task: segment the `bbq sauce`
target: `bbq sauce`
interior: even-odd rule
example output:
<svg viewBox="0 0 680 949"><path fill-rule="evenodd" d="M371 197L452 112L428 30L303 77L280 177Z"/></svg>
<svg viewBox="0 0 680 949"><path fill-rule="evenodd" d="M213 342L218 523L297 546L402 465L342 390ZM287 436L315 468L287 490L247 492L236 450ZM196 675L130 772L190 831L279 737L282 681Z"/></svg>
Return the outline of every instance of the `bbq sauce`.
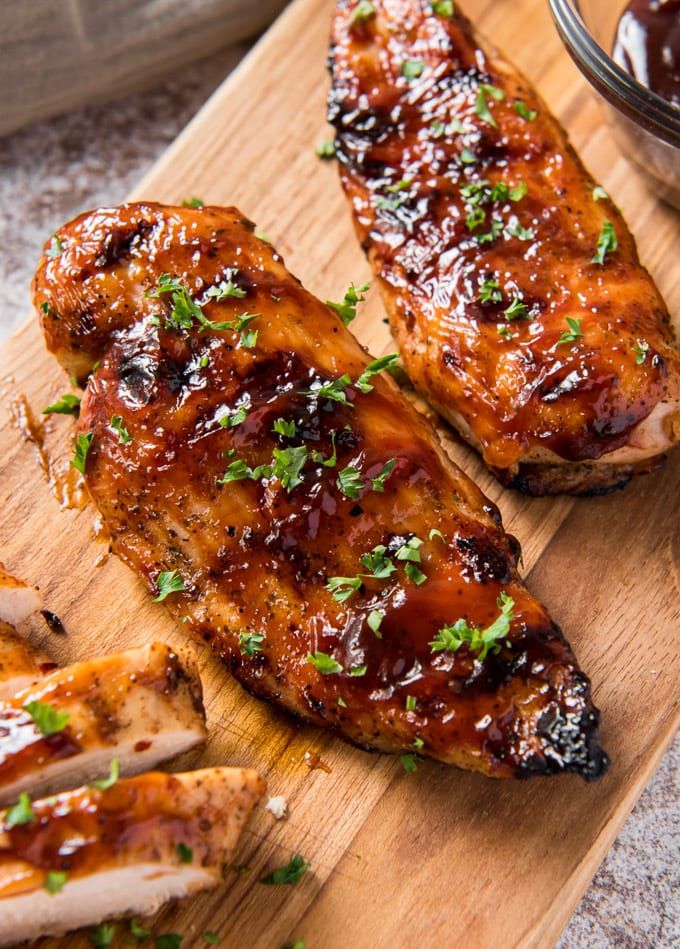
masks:
<svg viewBox="0 0 680 949"><path fill-rule="evenodd" d="M617 63L642 84L680 110L680 0L630 0L623 13L618 24L613 56Z"/></svg>

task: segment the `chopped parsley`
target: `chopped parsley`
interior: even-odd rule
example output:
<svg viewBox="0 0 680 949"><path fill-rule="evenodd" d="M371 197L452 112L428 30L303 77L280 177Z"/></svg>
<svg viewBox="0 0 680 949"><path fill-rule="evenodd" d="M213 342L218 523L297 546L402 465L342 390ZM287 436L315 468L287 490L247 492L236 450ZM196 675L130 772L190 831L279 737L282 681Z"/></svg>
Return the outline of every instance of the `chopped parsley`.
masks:
<svg viewBox="0 0 680 949"><path fill-rule="evenodd" d="M336 155L336 150L334 140L323 140L316 145L315 153L321 160L332 160Z"/></svg>
<svg viewBox="0 0 680 949"><path fill-rule="evenodd" d="M498 334L506 339L511 339L513 335L509 327L505 324L497 324L497 330Z"/></svg>
<svg viewBox="0 0 680 949"><path fill-rule="evenodd" d="M636 353L636 365L642 365L650 348L650 344L644 340L638 340L638 346L632 348L634 353Z"/></svg>
<svg viewBox="0 0 680 949"><path fill-rule="evenodd" d="M506 229L506 233L511 236L518 238L520 240L531 240L534 238L535 234L534 230L530 228L528 229L519 224L516 220L510 223Z"/></svg>
<svg viewBox="0 0 680 949"><path fill-rule="evenodd" d="M85 472L87 456L94 437L93 431L88 433L77 435L75 443L74 455L69 464L82 474L86 473Z"/></svg>
<svg viewBox="0 0 680 949"><path fill-rule="evenodd" d="M171 571L161 571L158 576L156 582L158 590L158 594L153 600L153 602L160 602L166 599L166 597L175 592L179 592L186 589L184 582L176 569Z"/></svg>
<svg viewBox="0 0 680 949"><path fill-rule="evenodd" d="M275 419L273 426L273 432L287 438L294 438L296 434L296 423L293 421L288 421L283 418Z"/></svg>
<svg viewBox="0 0 680 949"><path fill-rule="evenodd" d="M195 197L190 198L190 199L182 201L182 206L185 207L201 208L204 207L204 202L201 198Z"/></svg>
<svg viewBox="0 0 680 949"><path fill-rule="evenodd" d="M62 252L62 243L60 238L58 235L54 234L51 239L50 244L45 253L48 258L53 259L59 257Z"/></svg>
<svg viewBox="0 0 680 949"><path fill-rule="evenodd" d="M406 772L413 773L417 771L417 764L418 756L413 753L408 753L400 756L400 761L403 767Z"/></svg>
<svg viewBox="0 0 680 949"><path fill-rule="evenodd" d="M215 933L211 931L205 931L202 935L203 940L207 943L211 945L218 945L222 938Z"/></svg>
<svg viewBox="0 0 680 949"><path fill-rule="evenodd" d="M475 105L475 113L480 119L494 128L498 129L497 123L490 110L487 96L497 101L501 100L505 98L505 93L500 89L491 85L486 84L482 84L479 89Z"/></svg>
<svg viewBox="0 0 680 949"><path fill-rule="evenodd" d="M307 662L311 663L322 675L329 675L338 674L344 671L343 666L329 655L323 652L316 650L314 654L308 653L307 658Z"/></svg>
<svg viewBox="0 0 680 949"><path fill-rule="evenodd" d="M66 393L58 401L47 407L42 410L42 414L69 414L77 417L80 411L81 399L75 395Z"/></svg>
<svg viewBox="0 0 680 949"><path fill-rule="evenodd" d="M220 331L235 331L241 334L241 344L246 348L253 348L257 339L257 331L247 329L249 323L261 315L258 313L252 314L245 312L234 320L219 322L213 322L206 317L202 309L192 298L187 287L172 278L169 274L164 273L160 275L157 287L153 290L147 290L144 296L157 298L166 293L172 293L172 309L170 318L166 322L167 327L187 330L198 323L200 333L207 330ZM240 296L246 293L232 283L231 289L228 282L222 286L215 287L208 291L208 296L219 300L229 296Z"/></svg>
<svg viewBox="0 0 680 949"><path fill-rule="evenodd" d="M43 886L51 894L55 894L60 893L68 879L67 873L62 871L48 871Z"/></svg>
<svg viewBox="0 0 680 949"><path fill-rule="evenodd" d="M454 5L452 0L432 0L431 5L432 11L438 16L446 18L451 18L454 13Z"/></svg>
<svg viewBox="0 0 680 949"><path fill-rule="evenodd" d="M304 481L301 474L308 457L308 449L303 445L295 447L288 447L281 449L275 448L272 453L273 455L272 474L280 480L282 486L289 492Z"/></svg>
<svg viewBox="0 0 680 949"><path fill-rule="evenodd" d="M97 949L106 949L112 945L116 930L115 924L101 923L88 933L88 939L91 945Z"/></svg>
<svg viewBox="0 0 680 949"><path fill-rule="evenodd" d="M351 667L348 669L350 676L357 677L362 677L366 674L367 670L367 665L363 665L359 666Z"/></svg>
<svg viewBox="0 0 680 949"><path fill-rule="evenodd" d="M362 587L362 577L345 577L337 576L329 578L326 584L326 589L332 593L334 600L341 603L347 601L356 592Z"/></svg>
<svg viewBox="0 0 680 949"><path fill-rule="evenodd" d="M428 534L428 540L433 541L435 537L438 537L442 542L446 543L445 535L440 530L432 527Z"/></svg>
<svg viewBox="0 0 680 949"><path fill-rule="evenodd" d="M220 419L219 423L221 427L235 427L243 423L247 418L249 409L245 403L241 403Z"/></svg>
<svg viewBox="0 0 680 949"><path fill-rule="evenodd" d="M143 928L136 917L132 917L130 921L130 936L141 942L150 935L150 930Z"/></svg>
<svg viewBox="0 0 680 949"><path fill-rule="evenodd" d="M288 864L283 867L276 869L271 873L265 877L261 878L259 882L267 885L278 884L294 884L298 882L311 865L309 862L305 862L302 856L298 855L290 859Z"/></svg>
<svg viewBox="0 0 680 949"><path fill-rule="evenodd" d="M325 301L327 305L337 312L345 326L349 325L356 317L356 308L358 303L366 300L364 295L370 287L370 280L357 287L352 282L340 304L329 301Z"/></svg>
<svg viewBox="0 0 680 949"><path fill-rule="evenodd" d="M349 27L351 28L359 25L363 25L377 14L374 5L368 0L360 0L353 10L349 20Z"/></svg>
<svg viewBox="0 0 680 949"><path fill-rule="evenodd" d="M396 210L403 205L409 195L405 193L413 182L409 179L403 179L393 185L388 186L386 190L396 197L390 197L380 196L377 201L376 205L379 210Z"/></svg>
<svg viewBox="0 0 680 949"><path fill-rule="evenodd" d="M182 935L174 933L170 933L155 937L154 944L155 949L180 949L183 939Z"/></svg>
<svg viewBox="0 0 680 949"><path fill-rule="evenodd" d="M216 302L220 302L226 299L231 298L241 299L247 295L247 291L237 285L234 280L238 272L238 269L229 269L227 273L227 277L218 284L210 287L205 295Z"/></svg>
<svg viewBox="0 0 680 949"><path fill-rule="evenodd" d="M239 648L242 655L247 655L253 659L255 652L262 651L263 647L264 637L263 633L243 631L239 633Z"/></svg>
<svg viewBox="0 0 680 949"><path fill-rule="evenodd" d="M401 73L409 82L421 76L425 68L425 62L419 59L417 60L407 60L401 63Z"/></svg>
<svg viewBox="0 0 680 949"><path fill-rule="evenodd" d="M529 110L524 101L518 99L514 104L514 110L519 116L527 121L532 122L537 118L538 112L535 110Z"/></svg>
<svg viewBox="0 0 680 949"><path fill-rule="evenodd" d="M384 485L386 480L392 472L396 464L396 459L392 458L387 461L376 477L371 479L372 488L375 492L384 493Z"/></svg>
<svg viewBox="0 0 680 949"><path fill-rule="evenodd" d="M362 393L366 394L373 391L374 386L368 382L374 376L379 374L385 370L393 367L399 358L399 353L391 353L372 361L360 375L354 384Z"/></svg>
<svg viewBox="0 0 680 949"><path fill-rule="evenodd" d="M606 255L616 251L618 247L618 240L612 223L607 219L605 219L597 244L597 252L590 261L601 265L604 264Z"/></svg>
<svg viewBox="0 0 680 949"><path fill-rule="evenodd" d="M407 577L418 586L422 584L427 580L427 576L423 573L417 565L411 562L407 562L404 566L404 571Z"/></svg>
<svg viewBox="0 0 680 949"><path fill-rule="evenodd" d="M416 697L412 695L407 695L405 703L405 707L406 711L415 711L417 703Z"/></svg>
<svg viewBox="0 0 680 949"><path fill-rule="evenodd" d="M120 770L119 765L119 759L115 756L110 763L110 769L108 778L93 781L89 784L93 788L103 791L107 790L117 783L119 779Z"/></svg>
<svg viewBox="0 0 680 949"><path fill-rule="evenodd" d="M515 296L510 304L503 312L507 320L522 319L526 319L529 315L527 306L521 301L519 297Z"/></svg>
<svg viewBox="0 0 680 949"><path fill-rule="evenodd" d="M48 736L62 732L65 728L71 716L66 712L61 712L52 705L33 700L22 707L31 717L38 731L44 736Z"/></svg>
<svg viewBox="0 0 680 949"><path fill-rule="evenodd" d="M479 292L479 300L483 303L497 303L502 302L502 292L499 283L492 278L486 278L481 284Z"/></svg>
<svg viewBox="0 0 680 949"><path fill-rule="evenodd" d="M569 329L563 333L557 343L557 345L567 344L575 341L579 338L584 336L581 327L582 320L579 318L574 318L566 317L566 321Z"/></svg>
<svg viewBox="0 0 680 949"><path fill-rule="evenodd" d="M387 547L381 544L376 546L369 552L363 555L360 559L361 565L365 567L374 578L379 579L385 579L392 575L397 569L390 557L386 556L387 551Z"/></svg>
<svg viewBox="0 0 680 949"><path fill-rule="evenodd" d="M463 644L467 644L472 653L477 653L477 659L482 662L490 651L496 653L500 651L500 640L507 637L513 616L514 600L502 591L497 601L497 605L500 610L500 615L486 628L480 629L474 625L470 625L465 619L460 619L451 625L446 625L439 630L434 640L429 643L433 653L446 650L456 652Z"/></svg>
<svg viewBox="0 0 680 949"><path fill-rule="evenodd" d="M423 541L414 535L404 544L398 549L395 555L397 560L406 561L417 563L421 562L421 557L419 549L422 545Z"/></svg>
<svg viewBox="0 0 680 949"><path fill-rule="evenodd" d="M610 199L607 191L603 187L598 185L593 189L592 193L592 197L594 201Z"/></svg>
<svg viewBox="0 0 680 949"><path fill-rule="evenodd" d="M122 417L115 414L111 418L111 427L118 433L118 444L126 444L133 440L126 427L124 426Z"/></svg>
<svg viewBox="0 0 680 949"><path fill-rule="evenodd" d="M477 159L473 152L469 148L465 147L461 152L460 159L463 164L471 165L476 163Z"/></svg>
<svg viewBox="0 0 680 949"><path fill-rule="evenodd" d="M25 792L20 792L17 804L7 810L4 823L4 827L7 831L14 827L35 821L35 816L29 795Z"/></svg>
<svg viewBox="0 0 680 949"><path fill-rule="evenodd" d="M375 609L368 614L367 623L369 627L378 639L382 638L382 634L380 631L381 624L385 617L385 612Z"/></svg>
<svg viewBox="0 0 680 949"><path fill-rule="evenodd" d="M360 491L365 487L365 483L361 479L361 472L351 464L338 472L338 476L336 484L341 492L347 497L355 500L360 497Z"/></svg>
<svg viewBox="0 0 680 949"><path fill-rule="evenodd" d="M193 849L181 842L176 845L176 852L181 862L185 864L189 864L193 862Z"/></svg>

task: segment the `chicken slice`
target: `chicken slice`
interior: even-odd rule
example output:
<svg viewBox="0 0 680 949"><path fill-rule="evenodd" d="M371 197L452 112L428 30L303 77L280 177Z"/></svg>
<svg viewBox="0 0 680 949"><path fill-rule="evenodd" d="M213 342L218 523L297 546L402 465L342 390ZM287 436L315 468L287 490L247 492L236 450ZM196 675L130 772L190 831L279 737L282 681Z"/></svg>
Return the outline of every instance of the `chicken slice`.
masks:
<svg viewBox="0 0 680 949"><path fill-rule="evenodd" d="M246 688L363 747L433 758L498 777L575 771L594 779L606 769L588 683L559 629L518 578L518 543L503 532L498 510L445 455L433 430L407 402L383 369L392 359L372 362L335 312L303 289L275 252L234 209L165 207L151 204L131 204L82 216L58 231L60 255L44 257L35 278L35 298L48 344L71 373L88 380L78 424L78 451L89 491L104 519L114 548L197 638L208 641Z"/></svg>
<svg viewBox="0 0 680 949"><path fill-rule="evenodd" d="M7 572L0 562L0 620L15 627L32 614L40 610L43 605L42 598L37 590L22 580Z"/></svg>
<svg viewBox="0 0 680 949"><path fill-rule="evenodd" d="M433 4L426 0L377 0L360 13L354 0L339 0L333 22L329 116L336 129L336 152L359 239L373 266L405 367L416 388L482 455L488 467L504 483L532 494L595 493L622 485L635 473L654 469L680 437L680 364L667 309L653 281L639 261L634 240L615 204L587 173L557 122L523 76L473 29L458 4Z"/></svg>
<svg viewBox="0 0 680 949"><path fill-rule="evenodd" d="M192 655L179 656L163 643L152 644L55 670L0 705L0 803L13 803L22 790L36 794L49 793L86 780L106 777L113 757L118 759L121 773L136 773L203 743L206 732L200 680Z"/></svg>
<svg viewBox="0 0 680 949"><path fill-rule="evenodd" d="M22 637L11 625L0 620L0 702L8 699L21 690L27 688L30 684L56 668L56 664L41 650Z"/></svg>
<svg viewBox="0 0 680 949"><path fill-rule="evenodd" d="M83 787L46 799L27 802L22 810L0 812L0 946L92 924L122 914L152 914L166 901L219 885L253 807L264 791L265 784L255 771L223 767L178 774L153 772L118 781L108 788Z"/></svg>

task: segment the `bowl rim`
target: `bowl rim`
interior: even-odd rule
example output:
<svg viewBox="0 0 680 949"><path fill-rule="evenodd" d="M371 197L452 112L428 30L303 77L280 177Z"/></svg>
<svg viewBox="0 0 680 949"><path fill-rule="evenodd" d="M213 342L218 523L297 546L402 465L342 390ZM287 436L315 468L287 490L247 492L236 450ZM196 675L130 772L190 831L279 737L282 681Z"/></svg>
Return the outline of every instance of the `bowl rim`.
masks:
<svg viewBox="0 0 680 949"><path fill-rule="evenodd" d="M580 12L578 0L548 0L551 12L559 34L569 53L590 81L607 99L609 103L631 118L638 121L660 138L680 148L680 110L646 87L628 73L599 45L590 32Z"/></svg>

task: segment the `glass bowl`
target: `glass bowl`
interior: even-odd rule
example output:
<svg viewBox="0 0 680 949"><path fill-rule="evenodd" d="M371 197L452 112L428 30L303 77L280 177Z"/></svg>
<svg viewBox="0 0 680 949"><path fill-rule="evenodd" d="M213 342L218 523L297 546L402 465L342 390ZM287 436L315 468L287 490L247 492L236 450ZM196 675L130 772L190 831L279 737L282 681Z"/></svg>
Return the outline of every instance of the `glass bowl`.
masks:
<svg viewBox="0 0 680 949"><path fill-rule="evenodd" d="M626 0L549 0L550 9L559 34L567 50L583 74L603 100L609 121L623 151L632 160L662 198L680 209L680 110L642 85L614 61L607 51L613 49L618 20L627 5Z"/></svg>

